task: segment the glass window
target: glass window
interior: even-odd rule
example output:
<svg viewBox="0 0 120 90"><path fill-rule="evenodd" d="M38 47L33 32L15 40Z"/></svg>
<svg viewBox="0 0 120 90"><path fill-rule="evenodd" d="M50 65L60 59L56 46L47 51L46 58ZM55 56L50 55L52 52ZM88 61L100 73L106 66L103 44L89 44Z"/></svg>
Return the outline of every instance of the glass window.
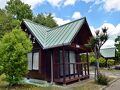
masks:
<svg viewBox="0 0 120 90"><path fill-rule="evenodd" d="M39 52L35 52L33 55L33 69L35 70L39 70Z"/></svg>
<svg viewBox="0 0 120 90"><path fill-rule="evenodd" d="M27 58L28 56L28 70L32 70L32 53L28 53Z"/></svg>

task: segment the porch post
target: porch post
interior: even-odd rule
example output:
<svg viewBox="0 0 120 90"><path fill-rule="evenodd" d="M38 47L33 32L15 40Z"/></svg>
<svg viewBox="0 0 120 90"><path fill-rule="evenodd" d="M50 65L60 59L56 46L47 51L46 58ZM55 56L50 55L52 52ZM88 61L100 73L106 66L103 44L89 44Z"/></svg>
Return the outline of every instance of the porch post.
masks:
<svg viewBox="0 0 120 90"><path fill-rule="evenodd" d="M52 85L53 83L53 56L52 55L53 55L51 51L51 83Z"/></svg>
<svg viewBox="0 0 120 90"><path fill-rule="evenodd" d="M63 83L66 84L66 80L65 73L65 66L64 53L64 48L63 46L62 54L63 66Z"/></svg>
<svg viewBox="0 0 120 90"><path fill-rule="evenodd" d="M88 75L89 77L89 60L88 51L86 55L87 57L87 65Z"/></svg>

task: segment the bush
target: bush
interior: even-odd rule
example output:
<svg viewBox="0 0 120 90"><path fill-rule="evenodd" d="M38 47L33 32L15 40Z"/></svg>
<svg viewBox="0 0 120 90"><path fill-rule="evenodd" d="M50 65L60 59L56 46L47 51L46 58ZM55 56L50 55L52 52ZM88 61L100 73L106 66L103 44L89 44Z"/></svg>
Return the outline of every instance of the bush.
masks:
<svg viewBox="0 0 120 90"><path fill-rule="evenodd" d="M114 65L115 61L112 59L108 59L107 62L108 65L110 66Z"/></svg>
<svg viewBox="0 0 120 90"><path fill-rule="evenodd" d="M0 75L3 74L3 66L0 66Z"/></svg>
<svg viewBox="0 0 120 90"><path fill-rule="evenodd" d="M96 61L94 56L90 56L92 57L89 57L89 61L90 65L95 65L95 63Z"/></svg>
<svg viewBox="0 0 120 90"><path fill-rule="evenodd" d="M108 85L108 77L107 77L104 75L102 75L101 72L98 76L97 83L101 85Z"/></svg>
<svg viewBox="0 0 120 90"><path fill-rule="evenodd" d="M104 67L106 64L106 60L104 58L100 57L99 60L99 65L100 67Z"/></svg>
<svg viewBox="0 0 120 90"><path fill-rule="evenodd" d="M28 72L27 65L28 65L27 60L27 53L31 51L32 49L32 43L28 37L27 39L27 35L22 31L17 29L14 29L12 32L6 33L3 37L0 42L0 63L2 63L2 67L0 67L4 70L2 70L3 72L6 76L6 81L10 83L8 84L12 86L13 85L19 84L20 82L27 73Z"/></svg>
<svg viewBox="0 0 120 90"><path fill-rule="evenodd" d="M86 62L87 59L86 54L81 54L80 57L82 62Z"/></svg>

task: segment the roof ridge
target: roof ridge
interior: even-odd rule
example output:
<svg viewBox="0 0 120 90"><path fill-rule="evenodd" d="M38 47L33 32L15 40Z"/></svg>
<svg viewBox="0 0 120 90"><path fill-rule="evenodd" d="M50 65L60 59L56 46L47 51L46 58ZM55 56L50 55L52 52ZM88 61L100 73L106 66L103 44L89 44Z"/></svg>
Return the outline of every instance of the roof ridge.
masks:
<svg viewBox="0 0 120 90"><path fill-rule="evenodd" d="M73 23L80 20L85 19L86 19L86 17L82 17L82 18L74 20L70 22L56 27L52 28L53 29L54 29L67 25L71 23ZM47 30L50 31L52 30Z"/></svg>
<svg viewBox="0 0 120 90"><path fill-rule="evenodd" d="M45 26L41 24L40 24L28 19L23 19L23 21L27 21L26 20L34 24L44 27L49 29L53 29L52 28Z"/></svg>

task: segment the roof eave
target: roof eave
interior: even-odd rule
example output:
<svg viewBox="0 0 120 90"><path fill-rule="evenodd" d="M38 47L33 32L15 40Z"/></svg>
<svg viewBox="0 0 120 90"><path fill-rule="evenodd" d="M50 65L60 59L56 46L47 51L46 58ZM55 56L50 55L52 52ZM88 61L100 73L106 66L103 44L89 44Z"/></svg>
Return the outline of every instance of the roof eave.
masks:
<svg viewBox="0 0 120 90"><path fill-rule="evenodd" d="M50 49L60 47L70 45L72 44L69 42L67 43L65 43L61 44L48 47L44 47L43 49Z"/></svg>

